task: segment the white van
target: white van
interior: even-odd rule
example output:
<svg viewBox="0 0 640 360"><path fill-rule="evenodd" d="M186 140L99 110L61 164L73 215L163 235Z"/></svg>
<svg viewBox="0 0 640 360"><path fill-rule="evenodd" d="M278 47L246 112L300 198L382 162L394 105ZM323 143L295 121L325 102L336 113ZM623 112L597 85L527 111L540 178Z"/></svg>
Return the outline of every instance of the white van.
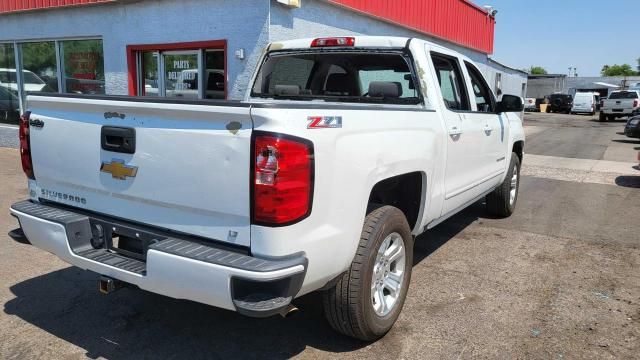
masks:
<svg viewBox="0 0 640 360"><path fill-rule="evenodd" d="M579 92L574 95L573 104L571 111L572 114L577 113L588 113L593 116L596 113L598 101L597 96L598 98L599 94L592 92Z"/></svg>

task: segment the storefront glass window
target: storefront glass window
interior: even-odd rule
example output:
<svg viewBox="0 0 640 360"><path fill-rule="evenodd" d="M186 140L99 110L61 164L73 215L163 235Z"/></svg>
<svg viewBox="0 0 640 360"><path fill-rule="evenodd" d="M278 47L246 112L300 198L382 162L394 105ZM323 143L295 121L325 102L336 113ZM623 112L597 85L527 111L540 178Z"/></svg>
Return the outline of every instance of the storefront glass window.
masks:
<svg viewBox="0 0 640 360"><path fill-rule="evenodd" d="M143 88L142 95L145 96L151 96L155 97L159 96L159 89L158 66L159 56L158 52L142 52L142 69L144 89Z"/></svg>
<svg viewBox="0 0 640 360"><path fill-rule="evenodd" d="M198 51L191 52L169 53L164 53L165 74L165 91L167 97L177 97L195 99L199 98L198 68Z"/></svg>
<svg viewBox="0 0 640 360"><path fill-rule="evenodd" d="M17 94L16 68L14 47L13 44L0 44L0 123L10 123L17 124L19 119L19 102Z"/></svg>
<svg viewBox="0 0 640 360"><path fill-rule="evenodd" d="M205 52L205 88L205 98L210 99L225 99L225 89L224 54L224 50L209 50Z"/></svg>
<svg viewBox="0 0 640 360"><path fill-rule="evenodd" d="M223 43L218 42L210 47L181 48L175 44L162 44L155 48L150 45L136 45L130 47L130 57L136 59L134 76L136 76L136 89L131 92L135 95L157 97L174 97L188 99L226 99L226 76L225 69L226 55ZM140 46L139 50L134 48Z"/></svg>
<svg viewBox="0 0 640 360"><path fill-rule="evenodd" d="M31 42L21 44L23 71L23 89L25 93L28 92L58 92L58 75L55 46L55 42Z"/></svg>
<svg viewBox="0 0 640 360"><path fill-rule="evenodd" d="M104 58L102 40L78 40L76 41L64 41L60 42L62 56L64 67L64 92L69 93L94 94L105 94Z"/></svg>

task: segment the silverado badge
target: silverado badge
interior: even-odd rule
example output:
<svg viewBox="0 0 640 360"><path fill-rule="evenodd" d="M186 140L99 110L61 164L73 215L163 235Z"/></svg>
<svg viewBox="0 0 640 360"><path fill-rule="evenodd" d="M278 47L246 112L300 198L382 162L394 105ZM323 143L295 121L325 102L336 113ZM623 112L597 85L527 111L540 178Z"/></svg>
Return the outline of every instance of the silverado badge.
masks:
<svg viewBox="0 0 640 360"><path fill-rule="evenodd" d="M124 180L128 177L135 177L137 173L138 167L125 165L123 160L113 159L111 163L102 162L100 170L101 172L110 173L114 179Z"/></svg>

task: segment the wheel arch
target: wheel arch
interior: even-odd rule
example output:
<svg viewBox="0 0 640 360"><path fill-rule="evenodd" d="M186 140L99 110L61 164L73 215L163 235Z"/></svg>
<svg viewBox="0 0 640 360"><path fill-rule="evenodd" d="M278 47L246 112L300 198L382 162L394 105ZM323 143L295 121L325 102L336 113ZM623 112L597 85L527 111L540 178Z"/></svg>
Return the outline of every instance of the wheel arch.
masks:
<svg viewBox="0 0 640 360"><path fill-rule="evenodd" d="M524 140L518 140L516 141L515 141L512 147L512 152L517 154L518 157L520 161L520 163L522 163L524 155Z"/></svg>
<svg viewBox="0 0 640 360"><path fill-rule="evenodd" d="M426 208L427 174L421 171L412 171L380 179L373 185L369 193L367 213L372 209L370 205L378 206L381 205L388 205L396 207L403 212L413 233L420 227L420 223Z"/></svg>

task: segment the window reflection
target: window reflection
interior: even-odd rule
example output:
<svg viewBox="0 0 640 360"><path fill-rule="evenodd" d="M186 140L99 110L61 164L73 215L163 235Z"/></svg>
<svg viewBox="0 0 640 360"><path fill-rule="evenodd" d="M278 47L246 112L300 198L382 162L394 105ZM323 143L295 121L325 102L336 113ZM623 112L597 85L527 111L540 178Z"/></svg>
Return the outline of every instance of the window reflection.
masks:
<svg viewBox="0 0 640 360"><path fill-rule="evenodd" d="M33 42L21 44L23 71L23 90L26 92L58 92L58 75L55 46L55 42Z"/></svg>
<svg viewBox="0 0 640 360"><path fill-rule="evenodd" d="M17 90L15 56L14 48L13 44L0 44L0 122L17 124L19 119L19 100L17 96Z"/></svg>
<svg viewBox="0 0 640 360"><path fill-rule="evenodd" d="M151 96L155 97L159 96L158 66L159 56L158 52L142 52L142 71L144 82L144 86L142 94L144 96Z"/></svg>
<svg viewBox="0 0 640 360"><path fill-rule="evenodd" d="M61 42L61 51L63 58L65 86L64 92L71 93L94 94L105 94L104 60L102 42L101 40L80 40L78 41L65 41Z"/></svg>

